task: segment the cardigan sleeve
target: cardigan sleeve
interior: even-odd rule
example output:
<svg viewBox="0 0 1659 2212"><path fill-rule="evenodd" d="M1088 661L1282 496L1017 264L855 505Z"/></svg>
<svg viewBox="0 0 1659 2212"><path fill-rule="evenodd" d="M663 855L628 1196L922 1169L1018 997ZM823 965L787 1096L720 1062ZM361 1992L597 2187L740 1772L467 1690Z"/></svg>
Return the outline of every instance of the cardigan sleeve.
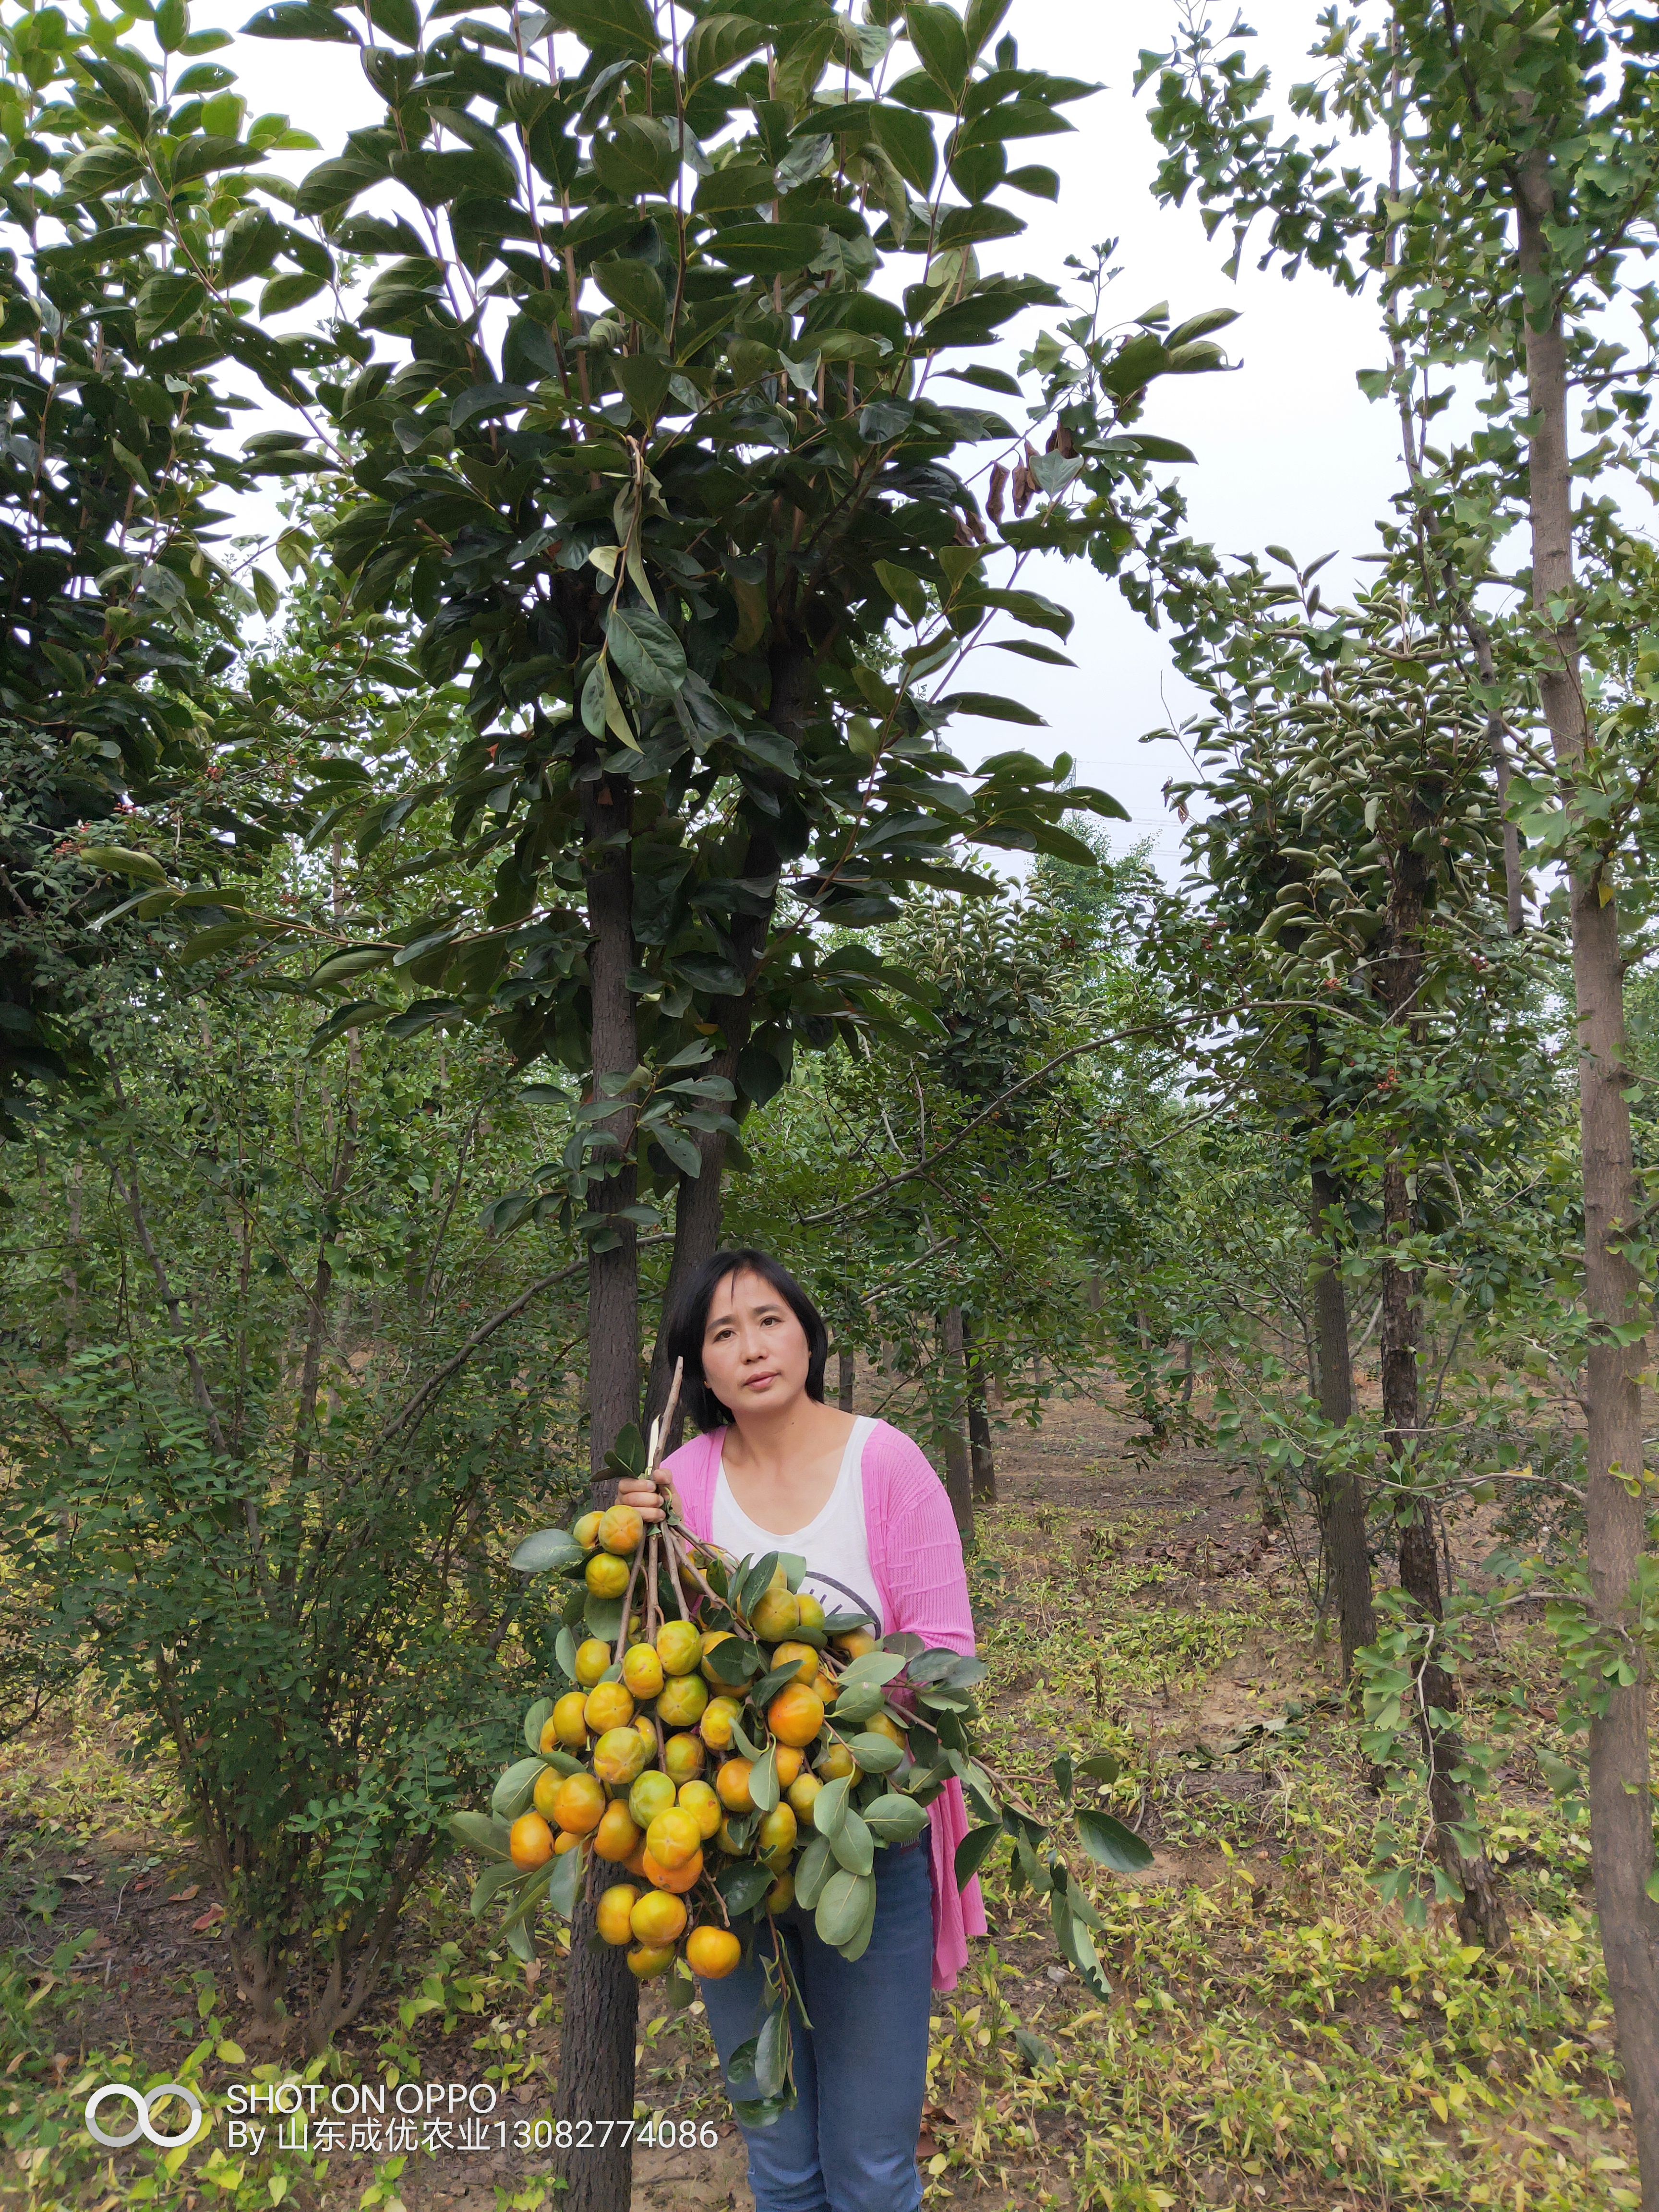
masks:
<svg viewBox="0 0 1659 2212"><path fill-rule="evenodd" d="M887 1632L917 1633L927 1646L973 1653L975 1637L961 1540L946 1491L929 1462L913 1440L884 1422L871 1441L878 1452L871 1523L872 1565L884 1593Z"/></svg>
<svg viewBox="0 0 1659 2212"><path fill-rule="evenodd" d="M886 1631L915 1633L928 1646L973 1653L975 1636L960 1538L946 1491L915 1441L884 1422L866 1443L866 1518L874 1575L881 1591ZM958 1889L954 1855L969 1827L960 1784L952 1778L933 1803L927 1841L932 1879L934 1940L932 1984L941 1992L953 1988L968 1958L968 1939L986 1932L987 1923L977 1877Z"/></svg>

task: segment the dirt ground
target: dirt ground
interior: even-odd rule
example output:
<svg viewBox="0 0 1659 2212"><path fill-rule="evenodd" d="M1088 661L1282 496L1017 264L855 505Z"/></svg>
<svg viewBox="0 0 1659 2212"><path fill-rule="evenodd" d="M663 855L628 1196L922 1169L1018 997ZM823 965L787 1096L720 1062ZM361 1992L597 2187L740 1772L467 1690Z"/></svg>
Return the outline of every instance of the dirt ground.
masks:
<svg viewBox="0 0 1659 2212"><path fill-rule="evenodd" d="M999 1503L986 1510L975 1577L976 1617L991 1667L987 1713L1007 1715L1046 1685L1044 1649L1005 1637L1042 1630L1044 1608L1075 1606L1079 1582L1141 1561L1169 1604L1199 1621L1222 1595L1264 1622L1218 1665L1176 1656L1132 1688L1105 1689L1097 1668L1089 1705L1097 1723L1142 1749L1146 1783L1136 1820L1156 1856L1136 1885L1147 1892L1234 1881L1242 1864L1262 1907L1285 1883L1271 1751L1285 1712L1334 1705L1334 1661L1314 1642L1294 1529L1264 1526L1258 1498L1215 1452L1178 1443L1150 1457L1107 1386L1051 1401L1040 1431L1006 1429L997 1436ZM227 2037L246 2051L243 2075L264 2053L254 2049L221 1926L222 1911L201 1865L142 1818L70 1853L32 1838L33 1895L11 1889L0 1938L34 1954L88 1936L70 1972L80 1994L73 2044L53 2062L67 2081L88 2051L135 2049L161 2070L198 2042L206 1990ZM662 2021L651 1991L641 2013L640 2099L646 2109L713 2126L715 2142L635 2154L634 2212L752 2212L741 2142L721 2103L701 2025ZM549 2118L558 2045L551 2004L526 2005L521 1983L512 1995L489 1985L446 2035L437 2032L447 1995L408 2027L422 2080L483 2085L486 2065L512 2059L495 2121ZM409 2211L501 2212L539 2204L550 2158L531 2142L410 2156L397 2179L395 2200ZM1066 2206L1079 2202L1064 2176L1080 2139L1075 2107L1031 2088L1028 2148L1011 2169L931 2174L928 2203ZM1006 2003L1030 2034L1052 2035L1080 2010L1081 1987L1031 1913L994 1899L991 1936L1005 1972ZM415 1974L343 2039L337 2080L381 2081L398 2007L419 1984ZM1184 1840L1183 1807L1205 1797L1226 1800L1245 1820L1243 1849ZM321 2198L324 2208L355 2208L375 2174L343 2127ZM925 2168L969 2121L942 2066L918 2151ZM1357 2205L1346 2189L1279 2203ZM941 2034L951 2029L950 2001L937 2001ZM40 1905L55 1890L46 1942ZM557 1965L533 1996L556 1992ZM44 1741L26 1752L38 1763L52 1751Z"/></svg>

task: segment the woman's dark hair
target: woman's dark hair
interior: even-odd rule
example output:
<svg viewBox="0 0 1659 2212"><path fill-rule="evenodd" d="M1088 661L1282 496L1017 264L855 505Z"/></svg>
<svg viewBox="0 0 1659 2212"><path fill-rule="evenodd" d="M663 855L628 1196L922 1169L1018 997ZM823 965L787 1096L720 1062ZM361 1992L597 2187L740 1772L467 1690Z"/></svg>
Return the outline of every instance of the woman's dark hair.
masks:
<svg viewBox="0 0 1659 2212"><path fill-rule="evenodd" d="M805 1389L808 1398L822 1403L829 1340L825 1322L802 1285L775 1258L756 1249L718 1251L699 1267L678 1298L666 1322L666 1346L671 1371L675 1359L684 1360L681 1405L688 1419L704 1432L726 1425L732 1416L708 1388L704 1378L702 1354L709 1310L720 1284L735 1274L752 1273L765 1280L792 1309L807 1337L809 1357Z"/></svg>

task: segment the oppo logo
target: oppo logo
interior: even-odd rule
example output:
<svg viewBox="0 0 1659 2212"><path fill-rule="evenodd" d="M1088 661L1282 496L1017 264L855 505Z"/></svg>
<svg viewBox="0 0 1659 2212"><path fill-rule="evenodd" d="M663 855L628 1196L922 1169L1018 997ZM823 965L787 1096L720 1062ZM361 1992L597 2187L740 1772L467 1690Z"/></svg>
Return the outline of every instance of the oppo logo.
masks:
<svg viewBox="0 0 1659 2212"><path fill-rule="evenodd" d="M145 2094L124 2083L110 2083L94 2091L88 2100L83 2112L89 2135L100 2144L111 2149L129 2147L142 2136L161 2149L179 2148L193 2140L203 2122L203 2107L197 2095L188 2087L177 2082L164 2084ZM179 2098L190 2109L190 2122L182 2133L167 2135L156 2128L151 2116L155 2106L171 2097ZM100 2105L112 2097L128 2100L137 2116L129 2131L119 2135L106 2132L96 2118Z"/></svg>

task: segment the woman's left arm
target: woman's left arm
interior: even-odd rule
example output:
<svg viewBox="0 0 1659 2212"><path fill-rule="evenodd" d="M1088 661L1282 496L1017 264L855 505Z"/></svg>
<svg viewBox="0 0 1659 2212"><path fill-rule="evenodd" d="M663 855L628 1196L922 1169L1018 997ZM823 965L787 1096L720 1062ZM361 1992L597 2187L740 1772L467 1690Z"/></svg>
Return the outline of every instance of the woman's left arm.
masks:
<svg viewBox="0 0 1659 2212"><path fill-rule="evenodd" d="M893 1618L886 1623L889 1632L912 1632L921 1637L926 1646L971 1653L975 1648L975 1634L960 1537L945 1487L917 1445L896 1431L890 1431L890 1447L895 1457L890 1473L882 1545Z"/></svg>

